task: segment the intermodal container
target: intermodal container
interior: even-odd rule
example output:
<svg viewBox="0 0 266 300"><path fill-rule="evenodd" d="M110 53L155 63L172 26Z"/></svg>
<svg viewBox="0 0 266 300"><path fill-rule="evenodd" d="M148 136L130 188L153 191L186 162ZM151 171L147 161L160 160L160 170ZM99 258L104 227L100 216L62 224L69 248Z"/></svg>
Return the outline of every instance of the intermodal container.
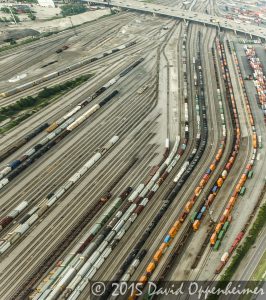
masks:
<svg viewBox="0 0 266 300"><path fill-rule="evenodd" d="M218 235L218 240L222 240L225 234L225 231L223 230L221 230Z"/></svg>
<svg viewBox="0 0 266 300"><path fill-rule="evenodd" d="M223 226L222 230L225 232L226 232L230 224L229 220L228 222L227 220Z"/></svg>
<svg viewBox="0 0 266 300"><path fill-rule="evenodd" d="M249 171L248 176L248 178L252 178L253 176L253 170L251 171Z"/></svg>
<svg viewBox="0 0 266 300"><path fill-rule="evenodd" d="M246 188L244 185L241 189L239 194L242 196L245 194Z"/></svg>
<svg viewBox="0 0 266 300"><path fill-rule="evenodd" d="M217 234L218 233L214 232L211 237L210 240L211 247L212 246L214 246L216 242L217 238Z"/></svg>
<svg viewBox="0 0 266 300"><path fill-rule="evenodd" d="M217 240L213 248L214 251L218 251L219 247L220 247L221 241L219 240Z"/></svg>

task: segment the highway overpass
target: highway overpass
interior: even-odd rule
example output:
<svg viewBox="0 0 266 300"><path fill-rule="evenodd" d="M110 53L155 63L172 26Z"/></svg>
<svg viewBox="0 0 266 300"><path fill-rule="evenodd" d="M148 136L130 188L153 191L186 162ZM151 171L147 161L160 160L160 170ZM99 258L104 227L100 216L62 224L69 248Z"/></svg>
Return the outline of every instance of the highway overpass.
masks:
<svg viewBox="0 0 266 300"><path fill-rule="evenodd" d="M183 10L178 8L168 7L158 4L141 2L133 0L126 0L122 1L116 0L110 1L110 6L119 8L129 10L135 11L143 13L149 13L158 15L158 16L182 19L192 22L199 23L220 28L234 31L236 33L248 34L252 37L258 37L266 41L266 28L254 25L248 24L240 24L236 22L222 17L214 16L203 13L191 11ZM87 1L92 4L108 6L109 5L107 2L99 1Z"/></svg>

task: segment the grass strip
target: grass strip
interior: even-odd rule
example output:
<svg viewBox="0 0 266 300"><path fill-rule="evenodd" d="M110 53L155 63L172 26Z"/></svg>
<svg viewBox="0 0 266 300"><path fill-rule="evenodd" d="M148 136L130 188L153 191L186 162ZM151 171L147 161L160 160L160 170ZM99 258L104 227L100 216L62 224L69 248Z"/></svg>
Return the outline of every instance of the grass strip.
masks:
<svg viewBox="0 0 266 300"><path fill-rule="evenodd" d="M66 93L71 90L77 87L91 78L94 74L87 74L61 84L46 88L46 87L35 96L30 96L24 97L14 103L4 107L0 108L0 121L3 121L9 118L12 118L12 120L0 128L0 133L3 133L12 128L16 126L29 117L44 107L53 102Z"/></svg>
<svg viewBox="0 0 266 300"><path fill-rule="evenodd" d="M216 288L225 289L225 288L232 278L238 267L243 259L244 258L255 243L258 236L260 232L264 227L266 224L266 204L263 204L259 210L257 217L247 235L242 245L237 248L236 253L232 259L231 263L224 273L221 277L221 280L217 283ZM216 295L212 295L208 297L208 300L217 300L217 296ZM248 283L248 287L252 289L252 282Z"/></svg>

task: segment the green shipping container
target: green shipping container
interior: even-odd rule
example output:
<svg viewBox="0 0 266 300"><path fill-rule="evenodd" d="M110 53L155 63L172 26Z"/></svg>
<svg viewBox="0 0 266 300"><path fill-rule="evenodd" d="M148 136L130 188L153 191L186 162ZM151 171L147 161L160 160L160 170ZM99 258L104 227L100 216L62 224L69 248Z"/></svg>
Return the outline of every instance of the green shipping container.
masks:
<svg viewBox="0 0 266 300"><path fill-rule="evenodd" d="M224 236L225 232L226 231L222 230L219 232L218 239L218 240L222 240Z"/></svg>
<svg viewBox="0 0 266 300"><path fill-rule="evenodd" d="M226 221L222 229L225 233L230 225L230 222L228 221Z"/></svg>
<svg viewBox="0 0 266 300"><path fill-rule="evenodd" d="M220 247L221 241L220 240L216 241L216 242L213 248L214 251L218 251L219 247Z"/></svg>
<svg viewBox="0 0 266 300"><path fill-rule="evenodd" d="M248 176L248 178L252 178L253 176L253 171L249 171Z"/></svg>
<svg viewBox="0 0 266 300"><path fill-rule="evenodd" d="M246 188L244 185L241 189L239 194L242 196L245 194Z"/></svg>
<svg viewBox="0 0 266 300"><path fill-rule="evenodd" d="M190 221L191 219L191 223L194 223L195 219L197 215L197 212L194 212L192 215Z"/></svg>

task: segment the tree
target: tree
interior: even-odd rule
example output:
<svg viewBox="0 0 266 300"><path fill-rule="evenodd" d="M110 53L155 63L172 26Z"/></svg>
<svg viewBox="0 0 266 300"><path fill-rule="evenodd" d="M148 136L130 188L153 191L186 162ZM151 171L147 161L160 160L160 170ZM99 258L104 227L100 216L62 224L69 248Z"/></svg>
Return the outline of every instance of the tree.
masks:
<svg viewBox="0 0 266 300"><path fill-rule="evenodd" d="M61 6L61 13L65 18L65 16L69 16L79 14L84 12L88 9L82 4L67 4L69 5L65 5Z"/></svg>
<svg viewBox="0 0 266 300"><path fill-rule="evenodd" d="M35 20L36 18L37 17L33 14L31 12L28 16L31 20Z"/></svg>

